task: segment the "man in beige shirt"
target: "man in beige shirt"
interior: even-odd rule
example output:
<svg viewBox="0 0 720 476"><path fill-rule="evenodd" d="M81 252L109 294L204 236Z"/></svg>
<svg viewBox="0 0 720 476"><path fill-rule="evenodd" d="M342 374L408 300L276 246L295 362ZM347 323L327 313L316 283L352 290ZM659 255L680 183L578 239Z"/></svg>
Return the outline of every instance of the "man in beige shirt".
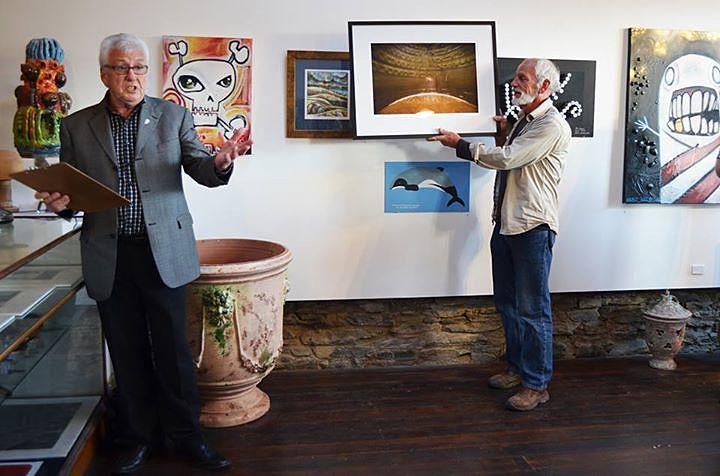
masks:
<svg viewBox="0 0 720 476"><path fill-rule="evenodd" d="M522 113L508 136L508 120L502 116L495 117L500 129L495 148L467 142L454 132L440 129L439 134L428 139L456 149L457 156L474 162L479 166L496 170L493 217L495 225L491 240L492 267L495 305L502 318L506 339L507 371L491 377L488 383L492 388L508 389L522 384L522 388L505 402L508 409L527 411L549 400L548 386L552 375L552 310L548 281L555 238L558 228L558 187L566 158L571 132L567 123L549 98L559 88L559 70L547 59L526 59L518 67L511 85L513 89L513 102L521 108Z"/></svg>

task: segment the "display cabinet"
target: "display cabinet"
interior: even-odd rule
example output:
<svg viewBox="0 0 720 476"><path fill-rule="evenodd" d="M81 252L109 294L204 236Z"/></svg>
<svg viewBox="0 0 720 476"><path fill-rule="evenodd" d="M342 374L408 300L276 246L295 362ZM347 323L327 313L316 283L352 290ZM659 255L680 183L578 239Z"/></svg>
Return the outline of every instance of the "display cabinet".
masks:
<svg viewBox="0 0 720 476"><path fill-rule="evenodd" d="M84 295L79 252L79 220L67 221L59 218L43 219L16 219L12 222L0 225L0 429L0 474L61 474L70 472L87 439L93 415L97 415L105 384L104 348L96 307Z"/></svg>

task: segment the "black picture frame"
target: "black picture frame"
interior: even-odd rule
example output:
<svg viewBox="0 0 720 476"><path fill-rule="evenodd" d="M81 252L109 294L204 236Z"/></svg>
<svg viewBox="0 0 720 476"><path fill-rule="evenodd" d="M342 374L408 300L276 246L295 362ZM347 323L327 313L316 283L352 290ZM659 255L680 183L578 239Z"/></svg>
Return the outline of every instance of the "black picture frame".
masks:
<svg viewBox="0 0 720 476"><path fill-rule="evenodd" d="M497 127L492 118L496 113L496 85L497 81L495 25L494 21L378 21L358 22L350 21L348 25L352 78L351 102L353 139L368 139L428 137L435 134L440 127L468 135L496 135Z"/></svg>

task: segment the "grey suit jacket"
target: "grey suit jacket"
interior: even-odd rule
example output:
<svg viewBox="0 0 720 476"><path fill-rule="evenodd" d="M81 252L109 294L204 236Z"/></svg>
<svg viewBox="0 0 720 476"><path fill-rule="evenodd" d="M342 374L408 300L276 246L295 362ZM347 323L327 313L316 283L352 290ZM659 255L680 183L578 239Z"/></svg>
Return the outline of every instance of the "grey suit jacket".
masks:
<svg viewBox="0 0 720 476"><path fill-rule="evenodd" d="M191 217L184 194L181 176L181 168L198 183L212 187L226 184L230 174L220 177L215 171L213 158L206 150L196 134L191 114L185 108L157 98L146 97L141 110L136 148L135 167L139 193L143 206L145 223L154 259L162 281L169 287L178 287L199 277L200 270ZM112 138L106 98L101 102L66 117L61 124L61 141L60 160L72 165L114 190L118 190L118 166ZM118 227L118 211L114 209L85 214L81 234L81 251L83 273L89 296L98 301L107 300L112 290L116 266Z"/></svg>

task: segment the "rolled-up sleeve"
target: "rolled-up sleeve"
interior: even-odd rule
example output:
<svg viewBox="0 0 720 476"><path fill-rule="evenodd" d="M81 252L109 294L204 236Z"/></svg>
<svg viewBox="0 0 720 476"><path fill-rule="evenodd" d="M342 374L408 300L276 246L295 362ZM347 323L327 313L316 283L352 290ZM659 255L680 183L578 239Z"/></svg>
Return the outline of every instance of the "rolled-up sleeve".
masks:
<svg viewBox="0 0 720 476"><path fill-rule="evenodd" d="M522 167L544 158L556 147L557 143L563 136L563 132L555 121L545 121L544 118L539 118L529 125L526 130L515 138L511 144L500 147L486 147L483 143L479 143L471 145L474 162L481 166L491 169L500 170L508 170Z"/></svg>

